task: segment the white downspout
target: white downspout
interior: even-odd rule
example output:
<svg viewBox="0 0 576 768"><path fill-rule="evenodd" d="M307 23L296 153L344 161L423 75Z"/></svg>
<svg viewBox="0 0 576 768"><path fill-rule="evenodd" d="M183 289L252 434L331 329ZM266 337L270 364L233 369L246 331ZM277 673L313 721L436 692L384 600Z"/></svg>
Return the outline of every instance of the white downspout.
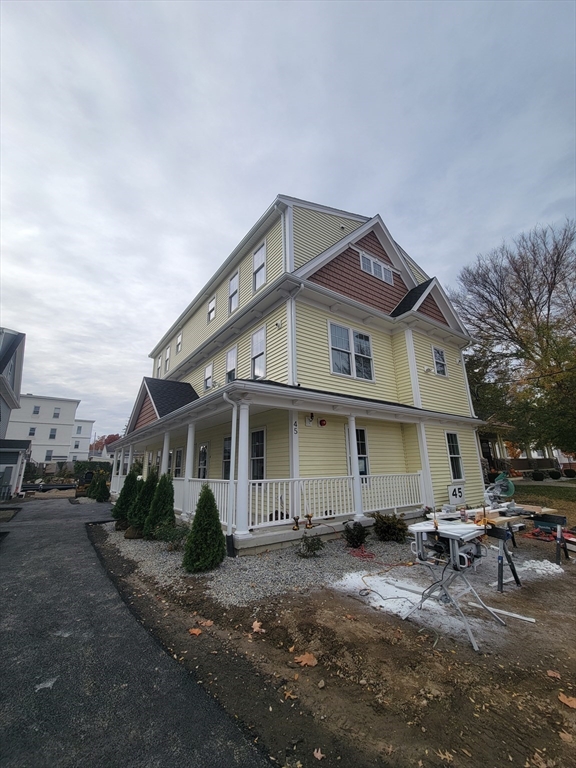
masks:
<svg viewBox="0 0 576 768"><path fill-rule="evenodd" d="M228 556L235 557L235 552L233 537L233 519L235 507L235 475L236 453L237 427L237 412L238 406L236 402L230 399L227 393L222 393L223 399L232 406L231 446L230 459L230 472L228 493L227 506L227 531L226 535L227 551Z"/></svg>

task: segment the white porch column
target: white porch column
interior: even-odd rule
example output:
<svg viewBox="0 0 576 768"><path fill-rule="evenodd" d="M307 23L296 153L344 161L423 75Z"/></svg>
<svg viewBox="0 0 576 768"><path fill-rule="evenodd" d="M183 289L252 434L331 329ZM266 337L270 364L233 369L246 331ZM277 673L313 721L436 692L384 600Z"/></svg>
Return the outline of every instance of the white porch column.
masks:
<svg viewBox="0 0 576 768"><path fill-rule="evenodd" d="M130 444L129 449L128 456L127 469L129 473L131 470L134 458L134 448L133 444Z"/></svg>
<svg viewBox="0 0 576 768"><path fill-rule="evenodd" d="M188 517L192 513L190 493L190 481L193 476L194 450L195 440L195 423L193 422L188 424L186 450L184 477L185 484L183 498L183 508L182 513Z"/></svg>
<svg viewBox="0 0 576 768"><path fill-rule="evenodd" d="M249 529L249 458L250 454L249 435L249 404L240 402L239 409L238 463L237 495L236 500L236 535L243 537L251 536Z"/></svg>
<svg viewBox="0 0 576 768"><path fill-rule="evenodd" d="M300 480L299 451L299 434L298 411L288 411L289 421L289 436L290 458L290 477L292 478L291 489L290 510L291 516L301 516L301 497Z"/></svg>
<svg viewBox="0 0 576 768"><path fill-rule="evenodd" d="M424 497L423 501L425 505L434 508L435 504L433 487L429 459L425 428L424 423L420 422L417 425L417 431L420 453L422 469L422 473L424 492Z"/></svg>
<svg viewBox="0 0 576 768"><path fill-rule="evenodd" d="M164 437L162 453L162 457L160 471L160 475L166 474L168 471L168 466L170 443L170 433L165 431Z"/></svg>
<svg viewBox="0 0 576 768"><path fill-rule="evenodd" d="M353 490L354 496L355 518L360 519L364 517L363 511L362 492L358 457L355 416L349 415L348 420L349 442L352 474L353 478Z"/></svg>

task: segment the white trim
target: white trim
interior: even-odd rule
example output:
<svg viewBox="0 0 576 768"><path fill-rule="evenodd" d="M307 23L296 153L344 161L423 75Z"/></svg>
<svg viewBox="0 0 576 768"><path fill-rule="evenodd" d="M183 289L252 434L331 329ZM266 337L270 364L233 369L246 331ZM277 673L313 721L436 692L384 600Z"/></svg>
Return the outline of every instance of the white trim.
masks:
<svg viewBox="0 0 576 768"><path fill-rule="evenodd" d="M299 412L296 410L288 410L289 426L290 478L300 478L299 448Z"/></svg>
<svg viewBox="0 0 576 768"><path fill-rule="evenodd" d="M363 509L361 480L359 470L356 435L356 423L354 415L349 415L347 425L349 456L350 454L351 473L353 480L355 519L363 518Z"/></svg>
<svg viewBox="0 0 576 768"><path fill-rule="evenodd" d="M288 383L293 386L297 385L297 364L296 347L297 343L296 322L296 303L294 297L289 297L286 303L287 323L287 369Z"/></svg>
<svg viewBox="0 0 576 768"><path fill-rule="evenodd" d="M238 476L236 486L236 536L243 538L251 536L248 526L249 510L249 452L250 454L249 421L250 416L249 409L249 404L241 402L239 406L238 451Z"/></svg>
<svg viewBox="0 0 576 768"><path fill-rule="evenodd" d="M461 363L465 385L466 392L468 400L471 415L476 416L473 404L467 373L466 365L464 357L462 353L461 358Z"/></svg>
<svg viewBox="0 0 576 768"><path fill-rule="evenodd" d="M410 376L412 391L414 405L420 409L422 406L422 402L417 369L417 364L414 344L413 333L411 329L405 329L405 338L407 353Z"/></svg>
<svg viewBox="0 0 576 768"><path fill-rule="evenodd" d="M286 272L294 272L294 253L293 230L293 208L290 204L286 210Z"/></svg>
<svg viewBox="0 0 576 768"><path fill-rule="evenodd" d="M422 421L416 425L422 468L422 476L424 496L424 503L433 508L435 505L434 492L429 457L425 425Z"/></svg>
<svg viewBox="0 0 576 768"><path fill-rule="evenodd" d="M161 463L160 474L162 475L168 473L169 463L170 441L170 432L166 431L164 434Z"/></svg>
<svg viewBox="0 0 576 768"><path fill-rule="evenodd" d="M452 483L463 482L466 480L464 463L459 439L459 435L457 431L445 430L445 439L450 472ZM462 475L461 477L454 477L452 469L451 457L459 458ZM455 435L457 439L458 454L451 454L448 439L448 434Z"/></svg>

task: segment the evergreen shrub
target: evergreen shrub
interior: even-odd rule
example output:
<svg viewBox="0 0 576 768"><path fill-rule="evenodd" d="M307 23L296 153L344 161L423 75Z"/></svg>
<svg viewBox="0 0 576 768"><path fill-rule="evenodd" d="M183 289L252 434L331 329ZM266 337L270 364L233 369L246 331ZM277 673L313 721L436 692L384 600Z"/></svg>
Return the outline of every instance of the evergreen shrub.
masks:
<svg viewBox="0 0 576 768"><path fill-rule="evenodd" d="M535 470L532 474L532 479L535 481L543 481L544 479L544 475L542 472Z"/></svg>
<svg viewBox="0 0 576 768"><path fill-rule="evenodd" d="M325 544L323 540L318 536L308 536L304 531L297 553L301 557L306 558L314 556L324 548Z"/></svg>
<svg viewBox="0 0 576 768"><path fill-rule="evenodd" d="M135 470L131 469L125 479L124 483L117 500L112 509L112 517L117 520L127 520L129 510L138 492L138 485L137 474Z"/></svg>
<svg viewBox="0 0 576 768"><path fill-rule="evenodd" d="M569 478L572 478L576 477L576 470L575 470L571 468L566 468L568 469L564 469L564 475Z"/></svg>
<svg viewBox="0 0 576 768"><path fill-rule="evenodd" d="M86 491L86 497L94 499L95 497L98 484L98 474L95 472Z"/></svg>
<svg viewBox="0 0 576 768"><path fill-rule="evenodd" d="M378 512L371 516L374 518L374 532L380 541L391 541L401 543L405 542L408 529L407 525L402 516L398 517L391 515L384 515Z"/></svg>
<svg viewBox="0 0 576 768"><path fill-rule="evenodd" d="M184 541L187 537L189 533L189 526L181 525L159 524L154 530L154 537L156 540L166 542L170 551L180 550Z"/></svg>
<svg viewBox="0 0 576 768"><path fill-rule="evenodd" d="M557 480L561 478L561 472L557 470L553 469L552 469L548 471L548 473L549 477L554 480Z"/></svg>
<svg viewBox="0 0 576 768"><path fill-rule="evenodd" d="M346 542L346 546L355 549L362 546L370 534L367 528L365 528L360 522L354 522L351 526L349 522L345 524L342 534Z"/></svg>
<svg viewBox="0 0 576 768"><path fill-rule="evenodd" d="M138 531L142 531L147 517L148 516L158 480L156 472L152 469L143 484L128 513L128 521L130 525Z"/></svg>
<svg viewBox="0 0 576 768"><path fill-rule="evenodd" d="M102 473L97 481L94 497L93 498L98 502L105 502L109 500L110 496L110 492L106 481L106 477Z"/></svg>
<svg viewBox="0 0 576 768"><path fill-rule="evenodd" d="M183 566L188 572L202 572L212 570L219 566L224 559L226 552L225 538L222 530L215 498L209 486L205 484L202 488L197 505L191 528L186 541Z"/></svg>
<svg viewBox="0 0 576 768"><path fill-rule="evenodd" d="M154 537L154 532L158 525L174 527L176 523L174 511L174 492L172 479L169 474L163 474L157 484L151 504L149 513L144 521L143 533L145 537Z"/></svg>

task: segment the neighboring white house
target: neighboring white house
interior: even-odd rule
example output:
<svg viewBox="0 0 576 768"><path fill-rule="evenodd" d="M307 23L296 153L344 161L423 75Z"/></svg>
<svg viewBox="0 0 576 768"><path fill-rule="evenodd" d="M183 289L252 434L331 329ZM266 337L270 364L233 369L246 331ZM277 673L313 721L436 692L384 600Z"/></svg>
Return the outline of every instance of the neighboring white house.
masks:
<svg viewBox="0 0 576 768"><path fill-rule="evenodd" d="M20 397L25 341L25 334L5 328L0 328L0 499L7 499L19 492L26 462L26 456L31 442L26 439L5 439L11 412L20 408Z"/></svg>
<svg viewBox="0 0 576 768"><path fill-rule="evenodd" d="M80 400L50 397L27 394L20 397L20 409L11 413L7 431L7 437L18 440L28 439L31 443L31 460L36 463L46 463L62 461L88 460L89 446L94 421L76 419L76 413Z"/></svg>

